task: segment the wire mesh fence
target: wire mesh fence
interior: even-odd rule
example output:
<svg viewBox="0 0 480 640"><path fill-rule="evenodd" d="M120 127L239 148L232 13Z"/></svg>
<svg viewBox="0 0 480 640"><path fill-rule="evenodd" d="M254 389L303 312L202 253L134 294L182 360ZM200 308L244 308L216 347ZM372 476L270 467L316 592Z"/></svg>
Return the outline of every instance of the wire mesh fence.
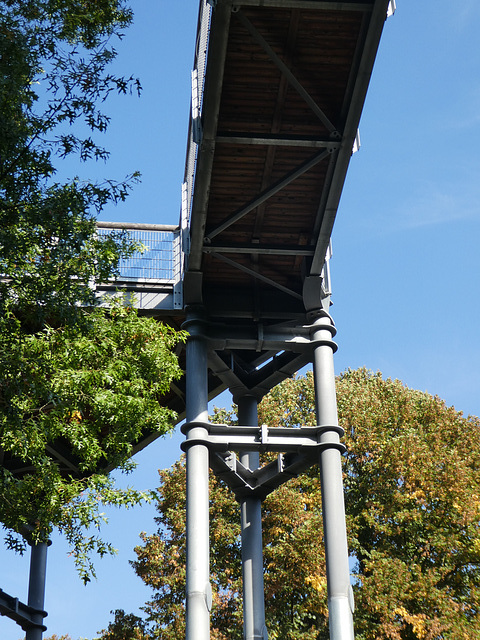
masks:
<svg viewBox="0 0 480 640"><path fill-rule="evenodd" d="M139 249L128 258L121 260L119 264L119 280L135 282L177 283L181 276L181 258L180 237L178 228L159 225L151 225L143 227L130 228L126 225L112 223L110 227L105 223L98 223L98 235L102 236L121 233L126 235L128 239L136 243Z"/></svg>

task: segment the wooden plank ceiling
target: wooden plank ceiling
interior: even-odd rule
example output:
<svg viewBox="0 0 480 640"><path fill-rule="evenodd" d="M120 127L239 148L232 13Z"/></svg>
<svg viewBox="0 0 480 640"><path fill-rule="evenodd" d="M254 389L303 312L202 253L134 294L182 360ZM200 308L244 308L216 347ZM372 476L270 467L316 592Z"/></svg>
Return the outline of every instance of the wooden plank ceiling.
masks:
<svg viewBox="0 0 480 640"><path fill-rule="evenodd" d="M284 320L301 318L305 311L302 294L306 276L320 274L336 212L388 4L385 0L365 2L324 2L313 0L226 2L219 0L213 13L205 85L203 123L204 135L198 151L197 172L191 216L192 245L188 271L203 273L203 299L210 317Z"/></svg>

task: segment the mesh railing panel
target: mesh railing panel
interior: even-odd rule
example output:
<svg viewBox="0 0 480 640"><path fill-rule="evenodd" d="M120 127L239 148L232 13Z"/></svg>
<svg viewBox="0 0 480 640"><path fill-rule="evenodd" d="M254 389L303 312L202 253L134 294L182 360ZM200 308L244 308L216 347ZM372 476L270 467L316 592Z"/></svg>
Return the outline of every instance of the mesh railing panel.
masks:
<svg viewBox="0 0 480 640"><path fill-rule="evenodd" d="M124 280L140 282L148 281L173 283L177 282L180 276L180 253L178 249L179 235L177 231L130 229L123 229L122 232L131 240L142 245L143 250L134 253L131 257L121 260L119 264L120 280ZM119 233L118 229L98 228L99 236Z"/></svg>

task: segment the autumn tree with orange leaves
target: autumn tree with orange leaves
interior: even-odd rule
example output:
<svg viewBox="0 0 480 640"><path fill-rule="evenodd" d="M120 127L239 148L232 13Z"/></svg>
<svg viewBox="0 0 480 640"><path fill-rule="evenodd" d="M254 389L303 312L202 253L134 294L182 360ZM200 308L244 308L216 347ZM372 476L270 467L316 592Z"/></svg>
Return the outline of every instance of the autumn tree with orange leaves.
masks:
<svg viewBox="0 0 480 640"><path fill-rule="evenodd" d="M348 449L344 462L346 509L356 602L355 625L357 640L460 640L480 638L480 421L475 417L465 417L439 399L363 369L345 372L337 381L339 415ZM317 468L312 468L308 473L287 483L266 499L263 506L266 619L270 640L326 640L329 636L324 552L322 538L321 494ZM158 491L158 531L150 536L143 534L143 544L136 549L135 572L153 589L153 597L144 607L149 621L142 638L172 640L184 635L185 545L185 525L184 460L160 473L161 485ZM230 491L213 477L211 481L211 541L212 581L215 593L211 616L213 640L240 640L242 636L240 539L239 509ZM260 422L275 426L315 425L313 377L309 374L283 382L266 396L259 407ZM221 410L217 417L221 422L228 416ZM122 638L128 638L128 625L124 625ZM123 616L117 611L116 624L120 625ZM107 640L118 640L111 633Z"/></svg>

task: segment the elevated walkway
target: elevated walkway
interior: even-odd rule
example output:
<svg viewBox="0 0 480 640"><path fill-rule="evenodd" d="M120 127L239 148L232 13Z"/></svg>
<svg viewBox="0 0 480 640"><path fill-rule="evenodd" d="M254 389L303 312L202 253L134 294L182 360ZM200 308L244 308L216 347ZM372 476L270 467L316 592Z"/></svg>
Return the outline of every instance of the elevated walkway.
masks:
<svg viewBox="0 0 480 640"><path fill-rule="evenodd" d="M358 126L385 18L394 9L390 0L351 0L344 3L324 0L201 0L192 81L192 102L179 227L131 225L130 234L148 249L121 266L121 278L100 288L110 293L119 288L132 293L140 310L179 327L189 309L201 308L206 320L205 329L208 339L208 391L210 399L228 386L235 397L249 393L260 399L268 390L312 360L313 345L308 336L311 314L330 307L328 272L329 243L351 155L358 146ZM168 403L184 416L184 392L181 384ZM100 232L105 233L127 226L100 224Z"/></svg>
<svg viewBox="0 0 480 640"><path fill-rule="evenodd" d="M321 475L331 640L353 640L352 601L348 563L340 455L342 430L337 421L333 360L335 327L328 313L330 302L328 264L330 239L350 158L358 143L358 126L385 19L394 9L394 0L201 0L192 81L192 104L179 226L98 223L98 234L125 232L144 249L122 263L116 279L98 286L99 295L127 294L138 309L176 327L184 326L190 334L185 353L179 354L187 374L162 401L184 419L187 468L187 640L208 640L212 596L209 581L209 524L208 466L229 484L242 505L242 531L245 638L265 640L260 504L265 495L318 460ZM270 389L311 361L315 378L317 427L281 431L258 426L257 404ZM208 400L227 387L238 404L240 427L208 424ZM0 612L33 629L31 640L41 639L43 613L41 604L33 608L38 620L31 621L28 606L20 616L15 600L0 592ZM73 454L54 441L47 449L62 470L74 476L80 474ZM280 454L276 462L259 469L258 453L266 450ZM141 449L158 435L146 432L134 448ZM15 471L16 460L2 460L5 467Z"/></svg>

